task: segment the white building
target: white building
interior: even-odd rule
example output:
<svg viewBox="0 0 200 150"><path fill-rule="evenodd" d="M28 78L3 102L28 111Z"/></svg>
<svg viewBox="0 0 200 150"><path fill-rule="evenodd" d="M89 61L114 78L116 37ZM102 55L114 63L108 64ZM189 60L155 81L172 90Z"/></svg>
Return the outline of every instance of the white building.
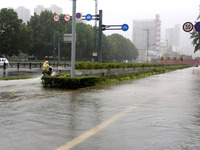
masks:
<svg viewBox="0 0 200 150"><path fill-rule="evenodd" d="M174 28L170 28L166 29L165 38L165 40L169 41L168 42L168 46L172 48L171 51L173 52L180 53L180 26L181 25L178 24L174 25Z"/></svg>
<svg viewBox="0 0 200 150"><path fill-rule="evenodd" d="M20 6L16 9L14 10L17 12L19 19L22 19L24 23L26 23L27 25L27 23L30 19L30 10L22 6Z"/></svg>
<svg viewBox="0 0 200 150"><path fill-rule="evenodd" d="M41 5L37 5L36 9L35 7L34 9L34 13L37 13L35 14L40 15L41 12L46 10L46 8L45 8Z"/></svg>
<svg viewBox="0 0 200 150"><path fill-rule="evenodd" d="M157 14L155 18L156 19L144 20L133 20L133 28L132 41L137 48L139 52L139 62L145 62L147 59L147 55L148 55L149 58L150 56L155 58L156 57L159 52L159 46L161 35L161 23L159 15ZM149 52L151 52L150 51L156 54L156 55L150 55L150 53L147 53L147 48Z"/></svg>
<svg viewBox="0 0 200 150"><path fill-rule="evenodd" d="M41 5L37 5L37 6L38 7L34 8L34 12L38 15L40 15L41 12L47 10L52 11L54 13L58 14L62 14L62 8L57 6L58 5L51 5L51 7L50 8L46 8Z"/></svg>
<svg viewBox="0 0 200 150"><path fill-rule="evenodd" d="M51 5L50 9L49 7L48 10L52 11L52 12L60 15L61 13L62 15L62 8L57 6L58 5Z"/></svg>

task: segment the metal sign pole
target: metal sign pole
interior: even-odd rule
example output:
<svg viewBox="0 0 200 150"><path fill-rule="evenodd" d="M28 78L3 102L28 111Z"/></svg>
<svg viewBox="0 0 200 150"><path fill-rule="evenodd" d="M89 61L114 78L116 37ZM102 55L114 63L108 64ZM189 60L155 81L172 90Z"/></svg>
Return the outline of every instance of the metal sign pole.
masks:
<svg viewBox="0 0 200 150"><path fill-rule="evenodd" d="M102 10L99 10L99 32L98 45L98 62L101 63L102 61Z"/></svg>
<svg viewBox="0 0 200 150"><path fill-rule="evenodd" d="M73 9L72 16L72 40L71 55L71 77L75 77L75 58L76 44L75 36L76 34L76 0L73 0L73 7L72 11Z"/></svg>
<svg viewBox="0 0 200 150"><path fill-rule="evenodd" d="M94 33L94 50L96 53L96 49L97 35L97 21L95 18L95 22ZM98 3L98 0L95 0L95 16L97 16L97 12L98 6L97 7ZM95 59L95 61L96 61L96 60Z"/></svg>

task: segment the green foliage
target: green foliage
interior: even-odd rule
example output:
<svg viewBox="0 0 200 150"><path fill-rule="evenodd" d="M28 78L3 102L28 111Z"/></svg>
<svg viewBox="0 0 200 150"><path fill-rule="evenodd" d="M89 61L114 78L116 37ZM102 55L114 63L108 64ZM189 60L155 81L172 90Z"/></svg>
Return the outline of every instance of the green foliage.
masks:
<svg viewBox="0 0 200 150"><path fill-rule="evenodd" d="M194 47L194 53L199 50L200 50L200 32L199 32L194 29L192 33L191 32L191 37L189 38L193 39L192 43ZM197 18L197 21L195 23L199 22L200 17L200 13Z"/></svg>
<svg viewBox="0 0 200 150"><path fill-rule="evenodd" d="M23 52L32 48L32 29L28 28L26 30L26 26L21 19L18 19L18 16L16 12L12 9L10 9L4 8L0 10L0 28L1 32L0 33L1 53L3 56L3 54L7 56L18 55L20 51ZM30 44L28 43L31 42Z"/></svg>
<svg viewBox="0 0 200 150"><path fill-rule="evenodd" d="M105 81L105 78L93 76L81 77L76 77L72 78L70 77L66 77L60 76L62 77L48 76L43 76L42 79L42 85L45 87L57 88L66 89L73 89L82 88L90 86L93 86L99 84L104 81Z"/></svg>
<svg viewBox="0 0 200 150"><path fill-rule="evenodd" d="M54 14L50 11L44 10L40 15L34 14L26 26L21 19L18 19L17 13L10 9L2 9L0 12L0 30L2 30L5 32L0 32L0 45L1 55L6 55L8 56L17 55L21 52L27 55L34 56L39 59L44 59L45 56L57 56L58 44L58 39L60 34L61 57L66 58L66 60L70 60L71 56L71 44L63 42L63 34L71 33L72 21L66 22L62 20L58 22L54 22L53 18ZM133 60L138 56L138 52L136 48L131 41L118 34L114 34L110 36L103 34L102 37L102 56L103 61L112 61L114 60L120 62L124 60ZM98 42L98 31L97 34L97 40L94 44L95 34L94 36L95 29L92 25L84 24L77 24L76 55L76 60L81 61L89 61L93 58L92 53L93 51L97 51ZM61 14L60 17L63 18L65 14ZM96 49L94 48L96 43ZM95 66L99 66L96 63Z"/></svg>
<svg viewBox="0 0 200 150"><path fill-rule="evenodd" d="M52 12L45 10L47 11L43 11L40 15L38 15L35 13L34 12L34 16L32 16L29 23L28 22L28 27L32 28L33 30L33 41L34 43L32 51L29 52L30 55L33 55L37 57L41 57L44 58L44 56L49 56L53 55L54 46L53 48L54 41L53 36L54 38L54 23L53 18L52 20L54 14Z"/></svg>
<svg viewBox="0 0 200 150"><path fill-rule="evenodd" d="M112 35L107 37L111 44L112 44L112 48L110 50L110 54L113 56L109 58L111 59L109 60L114 60L114 59L120 62L122 62L124 60L131 60L136 59L138 55L138 51L136 47L134 45L130 40L125 38L121 35L117 34L112 34Z"/></svg>
<svg viewBox="0 0 200 150"><path fill-rule="evenodd" d="M75 64L75 68L78 69L105 69L120 68L129 68L144 67L149 67L164 66L176 66L176 65L180 66L182 64L170 64L154 63L156 64L151 63L147 64L148 63L100 63L84 62L78 62Z"/></svg>
<svg viewBox="0 0 200 150"><path fill-rule="evenodd" d="M180 69L186 68L186 66L175 66L177 67L163 68L158 68L151 70L153 71L138 72L129 74L117 75L105 77L90 76L80 77L75 77L73 78L69 77L69 74L62 74L54 76L43 76L42 79L42 85L45 87L52 88L71 89L75 89L87 87L97 85L110 83L124 80L135 79L153 75L167 72L175 70Z"/></svg>

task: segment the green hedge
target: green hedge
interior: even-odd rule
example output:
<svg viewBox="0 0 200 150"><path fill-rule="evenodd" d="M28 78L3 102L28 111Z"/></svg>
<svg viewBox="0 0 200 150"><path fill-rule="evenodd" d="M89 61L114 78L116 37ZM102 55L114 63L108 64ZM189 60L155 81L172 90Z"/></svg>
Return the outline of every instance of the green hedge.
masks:
<svg viewBox="0 0 200 150"><path fill-rule="evenodd" d="M75 68L78 69L105 69L120 68L128 68L143 67L152 67L161 66L159 67L166 66L175 66L179 65L179 66L183 64L170 64L154 63L148 63L150 64L144 63L102 63L86 62L78 62L75 64Z"/></svg>
<svg viewBox="0 0 200 150"><path fill-rule="evenodd" d="M42 79L42 85L45 87L55 88L68 89L73 89L82 88L90 86L94 86L95 85L100 84L105 81L105 78L101 77L94 76L78 77L72 77L74 78L69 77L65 77L61 76L62 77L50 76L43 76Z"/></svg>
<svg viewBox="0 0 200 150"><path fill-rule="evenodd" d="M183 69L188 67L186 66L172 66L174 67L164 68L156 68L151 71L139 72L127 74L117 75L105 77L91 76L79 77L75 77L71 78L69 74L60 74L53 76L43 76L42 79L42 85L45 87L53 88L70 89L75 89L87 87L96 85L109 83L119 81L131 79L135 79L153 75L167 72L179 69Z"/></svg>

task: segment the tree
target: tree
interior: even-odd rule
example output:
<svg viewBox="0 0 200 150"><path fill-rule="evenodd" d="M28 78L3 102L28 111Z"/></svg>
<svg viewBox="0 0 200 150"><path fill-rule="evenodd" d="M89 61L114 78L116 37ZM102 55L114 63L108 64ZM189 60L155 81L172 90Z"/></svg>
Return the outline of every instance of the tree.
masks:
<svg viewBox="0 0 200 150"><path fill-rule="evenodd" d="M138 53L137 49L134 45L130 40L125 38L121 35L117 34L113 34L107 37L110 41L112 45L112 48L110 53L112 54L115 60L120 61L136 59L138 55Z"/></svg>
<svg viewBox="0 0 200 150"><path fill-rule="evenodd" d="M193 39L192 43L194 47L194 53L199 50L200 50L200 32L199 32L194 29L192 33L191 32L191 37L189 38ZM197 23L200 18L200 13L198 17L197 16L197 21L196 21Z"/></svg>
<svg viewBox="0 0 200 150"><path fill-rule="evenodd" d="M77 33L76 48L77 46L76 51L76 59L78 60L82 60L86 61L91 60L92 56L92 54L94 47L94 30L92 26L90 25L84 24L85 23L81 24L77 24Z"/></svg>
<svg viewBox="0 0 200 150"><path fill-rule="evenodd" d="M27 49L31 49L31 44L33 43L26 44L29 42L31 42L32 38L31 33L32 33L31 29L26 29L26 26L21 19L18 19L18 16L16 12L15 13L13 9L10 9L4 8L0 10L0 24L1 38L0 36L1 42L0 40L1 48L0 46L1 50L0 53L5 55L7 56L18 55L20 51L21 52L26 52Z"/></svg>
<svg viewBox="0 0 200 150"><path fill-rule="evenodd" d="M30 51L29 52L30 55L33 55L37 57L44 58L44 56L51 56L53 55L54 47L54 26L53 15L55 15L51 12L46 10L42 12L40 13L42 14L38 15L35 13L34 12L34 16L31 17L30 22L28 22L28 27L32 28L33 30L33 42L34 42L32 50Z"/></svg>

